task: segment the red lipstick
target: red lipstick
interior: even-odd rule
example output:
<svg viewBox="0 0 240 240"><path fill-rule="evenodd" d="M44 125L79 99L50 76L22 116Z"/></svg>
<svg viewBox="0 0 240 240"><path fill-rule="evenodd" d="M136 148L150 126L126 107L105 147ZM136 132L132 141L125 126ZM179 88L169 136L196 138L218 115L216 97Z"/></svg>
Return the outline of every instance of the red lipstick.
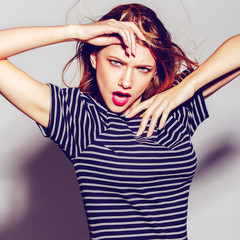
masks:
<svg viewBox="0 0 240 240"><path fill-rule="evenodd" d="M119 106L123 106L130 100L131 96L132 95L128 93L124 93L120 91L115 91L117 92L113 92L112 95L112 99L115 105Z"/></svg>

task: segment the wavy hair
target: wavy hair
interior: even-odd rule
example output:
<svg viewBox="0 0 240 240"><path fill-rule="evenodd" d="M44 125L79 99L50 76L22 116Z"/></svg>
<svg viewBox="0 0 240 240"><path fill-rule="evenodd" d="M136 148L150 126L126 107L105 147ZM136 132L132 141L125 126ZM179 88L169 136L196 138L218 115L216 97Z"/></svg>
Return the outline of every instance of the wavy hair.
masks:
<svg viewBox="0 0 240 240"><path fill-rule="evenodd" d="M179 78L180 76L180 70L181 66L185 66L186 68L191 69L198 66L197 62L190 60L179 46L173 42L170 34L164 26L153 10L141 4L124 4L114 8L109 12L98 20L99 21L114 19L118 21L128 21L133 22L137 25L144 35L146 39L144 43L137 39L138 43L143 44L148 47L156 62L157 68L157 73L152 80L143 94L142 100L145 100L160 92L172 87L174 79ZM78 41L76 47L76 54L66 65L63 71L63 78L65 72L73 61L77 60L78 65L80 72L80 81L79 88L83 93L88 93L93 97L95 97L98 91L96 80L96 73L90 62L90 55L93 51L98 52L101 48L89 44L85 42Z"/></svg>

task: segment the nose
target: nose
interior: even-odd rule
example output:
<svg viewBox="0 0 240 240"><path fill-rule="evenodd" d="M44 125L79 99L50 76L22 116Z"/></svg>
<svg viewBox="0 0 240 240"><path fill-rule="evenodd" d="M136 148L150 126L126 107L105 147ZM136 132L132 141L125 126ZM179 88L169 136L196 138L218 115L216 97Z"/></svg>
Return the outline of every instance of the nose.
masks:
<svg viewBox="0 0 240 240"><path fill-rule="evenodd" d="M130 70L125 70L122 74L121 78L119 82L119 86L121 86L125 89L126 89L132 88L132 74Z"/></svg>

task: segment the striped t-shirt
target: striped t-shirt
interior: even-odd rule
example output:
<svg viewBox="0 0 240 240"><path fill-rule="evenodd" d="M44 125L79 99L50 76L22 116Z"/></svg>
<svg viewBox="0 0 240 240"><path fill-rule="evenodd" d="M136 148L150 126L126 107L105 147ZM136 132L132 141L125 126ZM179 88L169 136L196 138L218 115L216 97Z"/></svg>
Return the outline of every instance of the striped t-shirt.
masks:
<svg viewBox="0 0 240 240"><path fill-rule="evenodd" d="M76 88L61 89L50 84L52 100L50 123L48 128L40 127L44 135L50 138L63 150L74 166L83 199L92 240L157 240L162 239L187 240L186 226L189 190L196 167L196 156L191 141L191 137L199 124L208 116L202 94L199 90L192 98L171 112L164 128L159 131L156 126L153 136L146 138L147 128L142 136L136 136L141 120L140 116L128 120L122 115L109 111L106 106L101 105L88 95L82 93Z"/></svg>

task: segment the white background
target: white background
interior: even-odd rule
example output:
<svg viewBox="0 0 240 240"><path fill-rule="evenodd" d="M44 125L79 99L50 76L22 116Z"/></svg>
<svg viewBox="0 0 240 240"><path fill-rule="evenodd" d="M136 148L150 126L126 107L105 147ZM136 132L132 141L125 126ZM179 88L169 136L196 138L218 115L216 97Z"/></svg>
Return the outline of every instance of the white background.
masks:
<svg viewBox="0 0 240 240"><path fill-rule="evenodd" d="M72 166L62 153L50 140L43 138L36 124L12 106L1 96L0 100L1 120L0 129L0 239L7 240L19 239L24 240L66 240L88 240L88 231L77 183ZM238 240L240 233L239 225L240 207L240 110L240 79L238 78L209 98L206 103L211 117L199 127L193 139L198 157L198 166L195 178L190 191L188 230L190 240ZM136 2L145 4L156 11L167 27L171 31L175 41L192 57L196 57L201 64L224 40L239 33L240 18L239 14L240 0L181 0L145 0ZM25 26L64 25L67 12L76 0L34 0L12 0L6 1L0 0L0 29ZM36 79L45 83L51 82L61 86L61 71L68 59L73 55L74 46L71 42L34 50L11 58L14 63ZM82 16L97 17L119 4L133 1L81 0L80 4L70 13L69 23L78 23Z"/></svg>

